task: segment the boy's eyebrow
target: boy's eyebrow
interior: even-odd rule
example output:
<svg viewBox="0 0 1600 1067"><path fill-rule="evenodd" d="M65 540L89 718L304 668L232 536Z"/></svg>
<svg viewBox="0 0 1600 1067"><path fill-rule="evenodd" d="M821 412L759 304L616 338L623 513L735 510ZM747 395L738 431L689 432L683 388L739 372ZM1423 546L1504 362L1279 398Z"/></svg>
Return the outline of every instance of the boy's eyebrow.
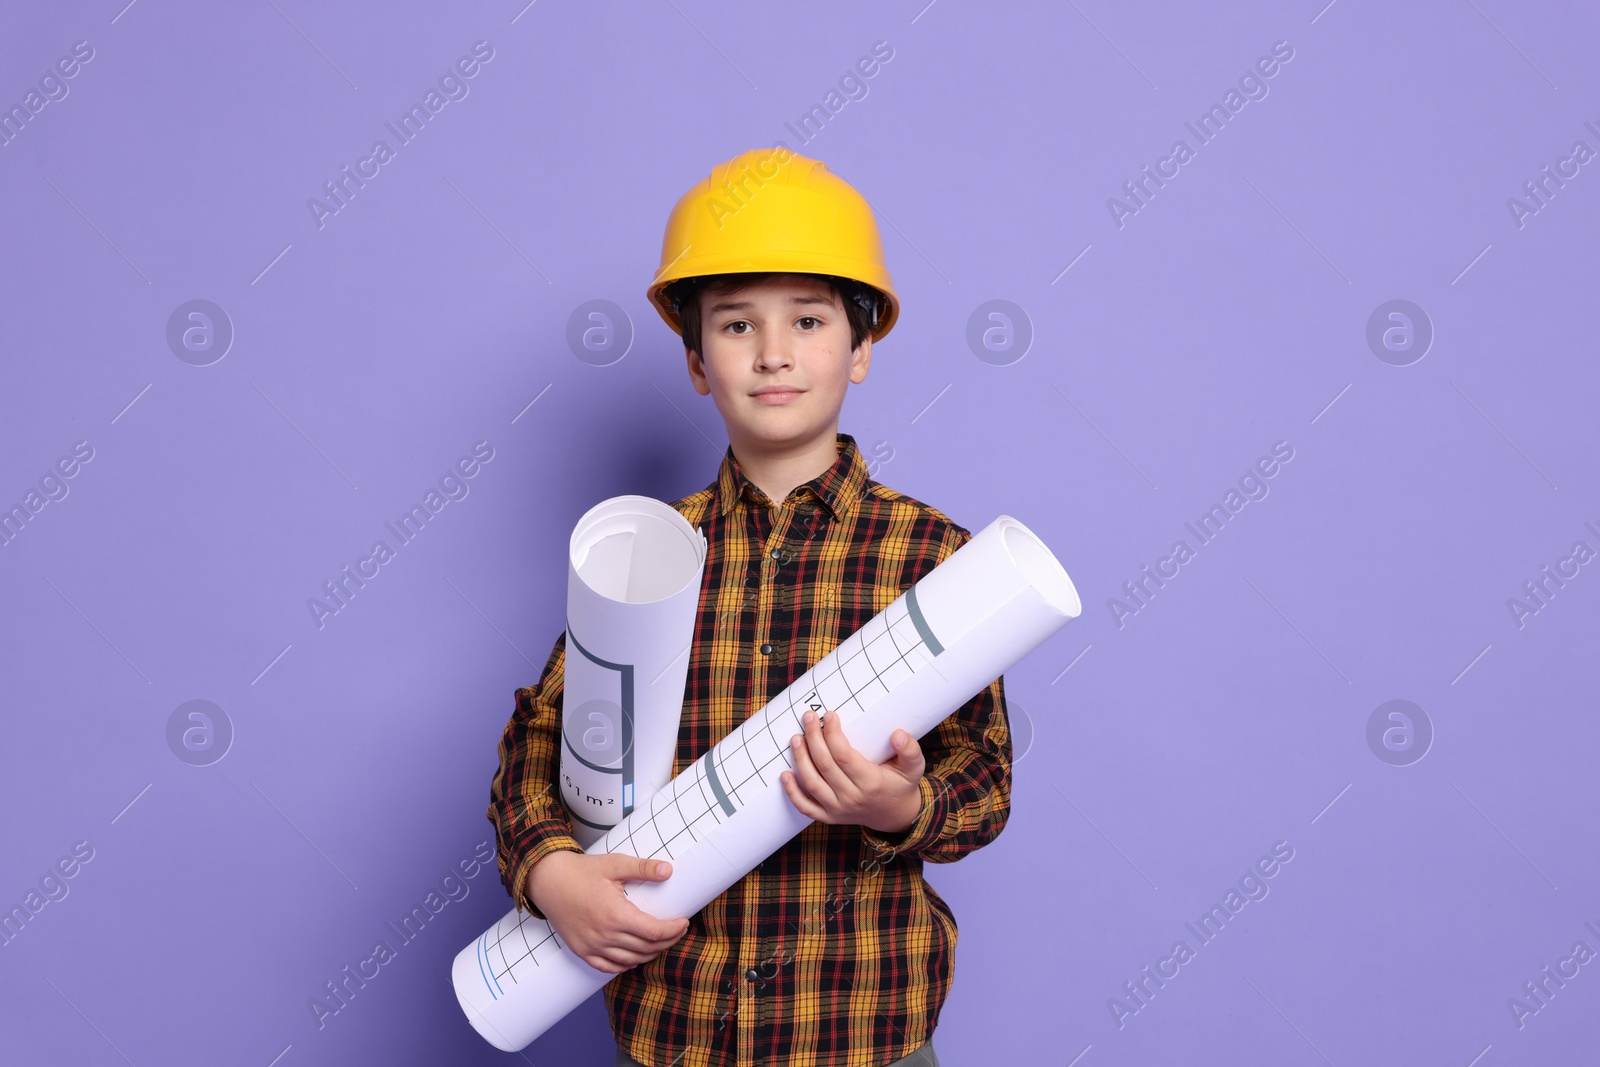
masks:
<svg viewBox="0 0 1600 1067"><path fill-rule="evenodd" d="M726 300L714 304L707 310L707 314L714 314L724 311L740 311L747 310L753 307L753 302L746 300ZM807 305L818 304L831 307L836 306L836 302L833 298L816 295L796 295L789 298L790 305Z"/></svg>

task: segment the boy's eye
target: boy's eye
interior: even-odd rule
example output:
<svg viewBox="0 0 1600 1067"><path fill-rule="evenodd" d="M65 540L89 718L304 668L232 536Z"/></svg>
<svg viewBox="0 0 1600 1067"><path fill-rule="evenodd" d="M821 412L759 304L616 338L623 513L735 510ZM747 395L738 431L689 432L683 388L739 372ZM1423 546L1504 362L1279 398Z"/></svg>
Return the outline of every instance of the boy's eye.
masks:
<svg viewBox="0 0 1600 1067"><path fill-rule="evenodd" d="M754 329L753 325L746 320L734 320L725 324L722 329L737 335L743 335ZM819 317L807 315L797 319L796 324L805 330L810 331L820 327L821 321Z"/></svg>

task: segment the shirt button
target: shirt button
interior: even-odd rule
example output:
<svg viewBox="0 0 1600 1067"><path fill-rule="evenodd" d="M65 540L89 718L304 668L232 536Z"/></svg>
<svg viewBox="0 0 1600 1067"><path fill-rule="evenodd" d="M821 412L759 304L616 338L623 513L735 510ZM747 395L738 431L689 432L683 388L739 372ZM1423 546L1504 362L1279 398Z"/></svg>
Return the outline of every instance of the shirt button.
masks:
<svg viewBox="0 0 1600 1067"><path fill-rule="evenodd" d="M781 560L783 554L782 549L775 549L770 552L770 557L776 560Z"/></svg>
<svg viewBox="0 0 1600 1067"><path fill-rule="evenodd" d="M761 654L771 654L773 650L773 645L769 643L763 643L760 647Z"/></svg>
<svg viewBox="0 0 1600 1067"><path fill-rule="evenodd" d="M759 976L758 972L754 967L745 972L745 978L748 980L753 982L758 980Z"/></svg>

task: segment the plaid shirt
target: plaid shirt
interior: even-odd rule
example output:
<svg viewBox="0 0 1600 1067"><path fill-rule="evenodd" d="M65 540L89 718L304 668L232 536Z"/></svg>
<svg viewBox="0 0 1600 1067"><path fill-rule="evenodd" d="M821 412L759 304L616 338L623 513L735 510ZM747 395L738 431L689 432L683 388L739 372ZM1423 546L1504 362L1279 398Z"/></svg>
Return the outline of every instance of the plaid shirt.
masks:
<svg viewBox="0 0 1600 1067"><path fill-rule="evenodd" d="M682 939L653 959L619 974L603 987L611 1027L621 1049L648 1067L714 1067L776 1062L797 1067L880 1067L917 1049L931 1037L952 982L957 927L949 907L922 877L923 862L950 863L995 839L1009 816L1012 746L1000 677L919 740L927 763L919 815L903 834L879 834L861 825L813 823L695 915ZM707 535L707 554L673 771L679 773L972 537L940 511L873 481L851 435L837 433L837 462L776 506L744 475L729 446L713 484L671 505ZM501 739L488 816L496 827L501 877L518 904L545 918L522 893L530 866L554 850L580 850L557 792L565 633L558 638L537 685L516 690L516 708Z"/></svg>

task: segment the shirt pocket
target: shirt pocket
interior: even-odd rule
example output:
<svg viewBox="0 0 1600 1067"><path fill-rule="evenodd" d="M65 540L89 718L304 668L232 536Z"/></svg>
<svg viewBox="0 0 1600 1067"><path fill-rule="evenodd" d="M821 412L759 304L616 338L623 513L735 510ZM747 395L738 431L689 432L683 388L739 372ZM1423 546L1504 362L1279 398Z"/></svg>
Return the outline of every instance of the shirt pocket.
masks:
<svg viewBox="0 0 1600 1067"><path fill-rule="evenodd" d="M796 589L796 637L805 663L814 664L834 649L856 627L850 621L854 614L854 608L846 609L846 598L838 583L818 583L811 586L802 586Z"/></svg>
<svg viewBox="0 0 1600 1067"><path fill-rule="evenodd" d="M866 582L817 583L816 586L799 594L803 599L795 634L795 677L819 662L901 595L898 588Z"/></svg>
<svg viewBox="0 0 1600 1067"><path fill-rule="evenodd" d="M867 582L842 582L829 588L833 611L837 621L841 640L858 629L884 610L903 592L897 585Z"/></svg>

